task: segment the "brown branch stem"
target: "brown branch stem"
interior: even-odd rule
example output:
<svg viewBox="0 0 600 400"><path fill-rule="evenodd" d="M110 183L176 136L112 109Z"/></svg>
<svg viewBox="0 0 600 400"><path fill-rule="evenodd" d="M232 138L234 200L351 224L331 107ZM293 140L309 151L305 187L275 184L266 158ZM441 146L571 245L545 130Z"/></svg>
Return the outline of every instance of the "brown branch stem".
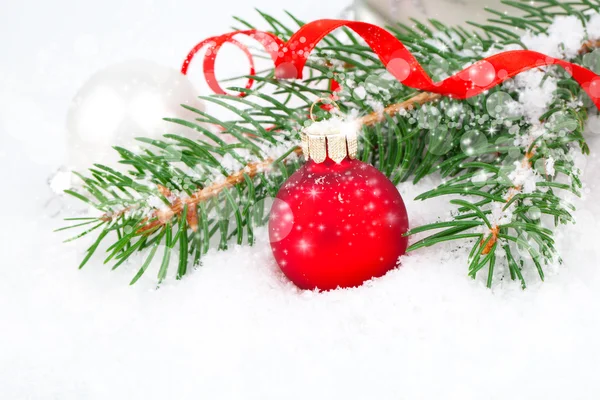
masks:
<svg viewBox="0 0 600 400"><path fill-rule="evenodd" d="M485 255L489 253L497 241L500 230L500 225L494 225L490 230L491 238L483 249L482 248L481 254ZM522 186L514 186L509 189L507 197L505 202L507 203L517 194L522 190ZM522 165L525 166L531 167L531 159L535 153L535 148L530 151L526 153L522 160ZM481 244L485 243L482 239Z"/></svg>

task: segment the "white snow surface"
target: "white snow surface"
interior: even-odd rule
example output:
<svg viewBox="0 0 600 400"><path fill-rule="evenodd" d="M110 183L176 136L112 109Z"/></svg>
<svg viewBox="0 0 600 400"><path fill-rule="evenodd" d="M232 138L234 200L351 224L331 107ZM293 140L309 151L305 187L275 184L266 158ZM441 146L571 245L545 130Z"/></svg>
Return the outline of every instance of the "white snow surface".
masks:
<svg viewBox="0 0 600 400"><path fill-rule="evenodd" d="M0 233L0 392L3 399L525 399L597 399L600 392L598 373L600 357L600 247L597 242L600 219L600 159L600 130L595 117L588 134L592 155L583 162L584 196L577 203L577 224L565 227L557 242L565 264L548 270L546 282L540 284L531 270L527 275L529 288L523 292L516 283L505 281L485 290L482 277L474 281L466 277L466 251L449 244L421 250L403 258L401 267L359 288L319 293L298 290L280 273L272 257L264 230L256 232L260 242L254 247L243 246L205 256L203 266L180 281L170 280L156 291L153 269L133 287L127 285L139 265L124 265L113 272L97 258L80 271L76 269L88 242L60 243L67 236L50 232L63 224L54 216L61 201L53 197L46 180L65 160L65 115L70 99L89 75L103 66L131 57L143 57L177 67L189 48L204 37L228 30L231 9L246 17L254 6L277 13L284 6L304 19L335 17L343 4L310 0L298 4L256 0L248 4L215 3L209 11L201 2L183 1L157 4L150 1L83 3L65 0L31 5L14 3L0 14L0 26L5 34L0 71L0 178L3 185L0 207L3 224ZM417 186L407 183L400 186L413 226L448 216L447 199L416 202L411 199L436 182L427 180Z"/></svg>

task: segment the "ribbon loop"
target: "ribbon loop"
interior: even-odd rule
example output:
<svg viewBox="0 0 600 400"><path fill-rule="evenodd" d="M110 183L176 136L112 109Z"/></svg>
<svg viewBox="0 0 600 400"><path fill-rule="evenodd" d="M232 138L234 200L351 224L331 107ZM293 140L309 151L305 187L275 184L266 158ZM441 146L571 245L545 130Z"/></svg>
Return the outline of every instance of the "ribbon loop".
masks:
<svg viewBox="0 0 600 400"><path fill-rule="evenodd" d="M567 70L589 96L596 106L600 109L600 77L592 71L578 65L529 50L518 50L502 52L478 61L459 72L439 82L434 82L407 48L393 34L378 26L366 22L324 19L314 21L302 26L286 43L273 34L256 30L248 30L233 32L210 38L198 44L188 55L182 67L182 73L186 74L189 64L196 53L203 47L211 44L204 59L204 75L208 84L215 93L224 94L215 76L215 60L220 47L227 42L235 44L245 52L251 63L251 76L254 72L254 65L251 54L246 47L232 38L240 33L249 36L260 42L271 57L275 66L275 75L277 79L301 79L304 67L311 52L323 38L336 29L346 27L357 33L377 55L389 72L401 83L412 88L461 99L465 99L478 95L512 77L524 71L542 66L558 65ZM251 78L246 87L250 88L252 84ZM339 83L334 86L339 89Z"/></svg>

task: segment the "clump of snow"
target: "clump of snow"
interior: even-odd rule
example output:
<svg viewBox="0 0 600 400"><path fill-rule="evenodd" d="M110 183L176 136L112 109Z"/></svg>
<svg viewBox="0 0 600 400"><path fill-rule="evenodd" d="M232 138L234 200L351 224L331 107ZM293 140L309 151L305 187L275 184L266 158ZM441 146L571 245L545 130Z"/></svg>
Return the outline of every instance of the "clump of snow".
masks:
<svg viewBox="0 0 600 400"><path fill-rule="evenodd" d="M540 181L540 178L531 167L528 162L522 161L514 161L515 169L508 175L509 179L513 182L514 186L521 188L521 192L526 194L534 192L536 188L536 182Z"/></svg>
<svg viewBox="0 0 600 400"><path fill-rule="evenodd" d="M553 77L545 76L545 71L533 70L529 70L517 75L514 79L514 84L519 91L519 101L523 106L524 113L530 122L538 121L546 110L553 98L553 94L557 87L556 81Z"/></svg>
<svg viewBox="0 0 600 400"><path fill-rule="evenodd" d="M65 190L73 188L73 172L67 168L63 168L58 169L49 179L48 182L50 189L56 194L63 194Z"/></svg>
<svg viewBox="0 0 600 400"><path fill-rule="evenodd" d="M525 151L529 150L528 149L535 140L541 136L549 134L545 126L538 121L535 121L529 129L522 131L517 131L515 138L514 144L521 147Z"/></svg>
<svg viewBox="0 0 600 400"><path fill-rule="evenodd" d="M303 130L307 135L326 136L338 135L345 136L351 136L356 135L360 127L359 121L351 116L333 114L330 118L319 121L315 121Z"/></svg>
<svg viewBox="0 0 600 400"><path fill-rule="evenodd" d="M547 34L534 34L530 32L526 33L520 40L530 49L555 58L572 58L576 56L582 44L586 37L586 32L580 19L575 16L558 16L549 27Z"/></svg>
<svg viewBox="0 0 600 400"><path fill-rule="evenodd" d="M588 35L588 39L593 40L595 40L600 39L600 15L599 13L595 13L593 14L592 14L586 25L586 31Z"/></svg>

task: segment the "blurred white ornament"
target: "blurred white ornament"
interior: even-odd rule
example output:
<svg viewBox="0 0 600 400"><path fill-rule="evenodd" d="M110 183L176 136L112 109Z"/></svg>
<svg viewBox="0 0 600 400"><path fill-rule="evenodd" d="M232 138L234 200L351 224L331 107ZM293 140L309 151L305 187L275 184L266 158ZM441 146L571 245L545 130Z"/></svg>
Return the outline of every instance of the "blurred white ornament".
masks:
<svg viewBox="0 0 600 400"><path fill-rule="evenodd" d="M204 111L204 105L188 78L175 69L163 66L151 61L141 60L132 60L123 62L103 69L93 74L78 92L73 101L67 117L67 135L68 168L82 172L96 162L118 168L119 154L111 147L118 146L133 150L140 145L135 137L143 137L160 139L164 133L173 133L191 138L197 138L199 133L188 128L162 120L166 117L184 119L192 122L198 115L180 106L184 104Z"/></svg>

